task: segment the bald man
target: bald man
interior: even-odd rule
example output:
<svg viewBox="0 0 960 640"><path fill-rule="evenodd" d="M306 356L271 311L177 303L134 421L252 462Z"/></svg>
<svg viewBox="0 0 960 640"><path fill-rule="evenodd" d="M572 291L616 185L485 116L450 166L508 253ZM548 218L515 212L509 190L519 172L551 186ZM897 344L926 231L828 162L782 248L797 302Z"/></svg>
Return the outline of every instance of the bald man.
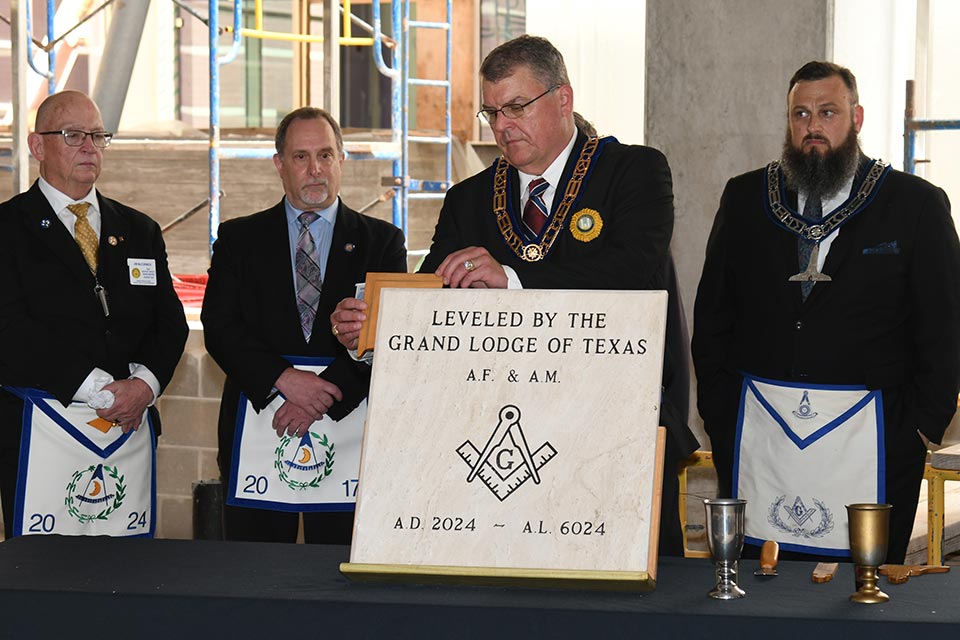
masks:
<svg viewBox="0 0 960 640"><path fill-rule="evenodd" d="M116 513L129 516L133 498L132 474L123 475L106 457L91 470L65 453L65 458L43 458L41 454L58 448L47 442L31 447L29 415L34 407L47 407L54 423L87 448L116 452L151 417L155 431L160 427L154 404L171 377L183 350L188 331L182 306L174 293L159 225L148 216L99 194L95 186L112 133L105 132L98 106L81 92L67 91L48 97L38 109L35 131L28 136L29 150L39 164L40 177L29 190L0 205L0 385L0 485L5 534L63 532L61 525L83 525L79 530L94 533L94 525ZM70 506L65 515L47 511L31 503L28 484L42 479L25 469L29 460L32 473L46 470L42 481L60 493L52 497ZM85 422L70 432L68 407L84 411L106 431L84 437ZM131 535L148 535L153 522L151 485L147 503L138 509ZM105 502L102 488L110 484L111 468L121 489ZM98 495L86 498L81 492L89 486ZM64 440L65 451L73 441Z"/></svg>

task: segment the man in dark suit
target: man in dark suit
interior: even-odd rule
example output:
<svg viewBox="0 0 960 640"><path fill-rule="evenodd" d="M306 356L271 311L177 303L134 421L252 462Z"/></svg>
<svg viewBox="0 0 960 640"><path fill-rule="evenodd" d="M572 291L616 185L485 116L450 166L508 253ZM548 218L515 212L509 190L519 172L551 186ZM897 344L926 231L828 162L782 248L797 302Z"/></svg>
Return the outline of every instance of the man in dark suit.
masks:
<svg viewBox="0 0 960 640"><path fill-rule="evenodd" d="M437 273L449 287L569 289L667 289L670 293L661 423L668 427L667 459L661 515L660 553L676 555L683 554L677 507L676 463L699 446L686 424L689 389L685 325L669 248L674 218L671 173L664 155L652 148L619 144L614 138L589 137L575 127L573 95L561 53L546 39L524 35L493 49L481 66L483 108L479 114L489 123L502 155L490 168L450 188L444 201L430 250L420 271ZM346 344L352 343L362 321L364 305L346 300L331 319ZM526 215L531 198L537 205L539 213Z"/></svg>
<svg viewBox="0 0 960 640"><path fill-rule="evenodd" d="M160 227L146 215L101 195L94 187L101 170L103 152L112 135L104 131L98 107L83 93L67 91L48 97L37 110L36 131L27 138L32 155L38 160L40 177L28 190L0 206L0 384L38 389L54 396L64 407L73 401L91 404L99 416L128 432L139 427L145 412L150 409L172 376L189 332L181 305L173 289ZM6 391L0 393L0 484L6 533L10 536L20 447L23 401Z"/></svg>
<svg viewBox="0 0 960 640"><path fill-rule="evenodd" d="M782 160L730 180L724 192L709 240L695 310L693 353L698 381L698 403L713 449L721 497L736 492L749 501L753 500L762 511L754 523L775 525L781 543L796 544L799 552L842 556L845 547L826 551L815 542L832 520L839 538L846 536L844 501L892 503L888 562L902 563L912 530L928 442L939 442L956 408L960 379L960 249L945 192L919 178L896 171L861 154L858 136L864 117L851 71L827 62L810 62L797 71L789 83L787 131ZM815 393L853 393L857 398L879 389L883 401L872 420L861 425L874 442L847 443L846 421L862 413L829 411L829 394L814 402ZM808 452L799 471L787 463L798 449L736 445L808 431L813 435L795 440ZM761 386L795 394L791 403L756 413L745 407ZM773 509L760 498L758 480L794 510ZM767 422L754 427L749 415L780 415L779 424ZM843 494L866 479L869 499ZM746 495L743 486L755 486L754 495Z"/></svg>
<svg viewBox="0 0 960 640"><path fill-rule="evenodd" d="M207 349L227 375L220 408L218 460L224 485L229 487L239 402L241 391L256 411L264 409L279 391L284 401L271 422L278 435L303 436L312 423L325 417L340 420L364 400L369 388L370 366L353 360L332 334L326 320L339 300L355 294L355 284L364 281L366 272L406 272L406 253L402 232L391 224L358 213L343 204L338 195L344 154L341 130L335 120L324 110L306 107L288 113L277 129L274 162L282 180L286 197L270 209L222 224L214 248L202 313ZM290 542L297 540L299 512L226 506L225 525L227 539ZM349 544L352 532L353 511L304 514L304 533L307 543ZM301 244L307 240L317 253L310 266L319 277L316 287L303 283ZM288 356L333 358L319 375L292 367ZM303 213L315 212L306 229L300 222ZM315 308L308 309L312 290Z"/></svg>

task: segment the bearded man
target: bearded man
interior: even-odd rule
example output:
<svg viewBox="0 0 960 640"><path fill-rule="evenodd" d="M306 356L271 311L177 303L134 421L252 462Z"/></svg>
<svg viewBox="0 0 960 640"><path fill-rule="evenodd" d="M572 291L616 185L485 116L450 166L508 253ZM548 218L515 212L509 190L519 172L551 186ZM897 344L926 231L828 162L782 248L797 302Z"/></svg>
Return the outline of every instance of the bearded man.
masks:
<svg viewBox="0 0 960 640"><path fill-rule="evenodd" d="M888 563L903 562L913 526L928 443L940 441L956 409L960 378L960 247L946 194L932 184L863 155L858 140L864 112L858 101L856 79L848 69L826 62L809 62L796 72L789 82L786 137L781 160L727 182L709 239L695 307L692 350L698 383L698 407L711 440L721 496L747 499L747 540L756 545L773 538L787 551L838 558L849 557L846 503L891 503Z"/></svg>

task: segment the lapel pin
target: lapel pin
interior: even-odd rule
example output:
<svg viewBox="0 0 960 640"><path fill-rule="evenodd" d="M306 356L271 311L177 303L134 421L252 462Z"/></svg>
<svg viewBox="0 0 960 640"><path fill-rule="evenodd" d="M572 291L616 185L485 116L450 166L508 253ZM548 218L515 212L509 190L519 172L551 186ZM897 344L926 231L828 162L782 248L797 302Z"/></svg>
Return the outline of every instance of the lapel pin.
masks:
<svg viewBox="0 0 960 640"><path fill-rule="evenodd" d="M344 250L349 253L353 252L355 250L356 246L356 245L352 243L348 243L344 246Z"/></svg>
<svg viewBox="0 0 960 640"><path fill-rule="evenodd" d="M118 242L118 239L114 236L110 235L107 240L108 244L111 246L117 246Z"/></svg>
<svg viewBox="0 0 960 640"><path fill-rule="evenodd" d="M45 218L40 221L40 225L42 229L46 229L50 228L51 222L48 218Z"/></svg>

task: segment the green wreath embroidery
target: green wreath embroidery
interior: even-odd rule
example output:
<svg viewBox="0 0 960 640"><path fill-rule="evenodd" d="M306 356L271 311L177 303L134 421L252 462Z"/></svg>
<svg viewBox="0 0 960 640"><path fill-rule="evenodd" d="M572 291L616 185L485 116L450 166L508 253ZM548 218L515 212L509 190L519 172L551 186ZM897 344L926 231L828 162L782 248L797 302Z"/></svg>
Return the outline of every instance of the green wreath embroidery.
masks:
<svg viewBox="0 0 960 640"><path fill-rule="evenodd" d="M74 493L80 478L87 472L92 472L96 471L96 465L92 465L87 468L79 470L74 473L70 482L66 487L67 495L65 499L65 505L68 509L69 514L79 520L82 525L95 520L105 520L122 505L125 495L124 476L120 475L117 468L104 465L103 468L110 477L114 479L116 492L113 501L97 514L85 514L80 512L75 505Z"/></svg>
<svg viewBox="0 0 960 640"><path fill-rule="evenodd" d="M276 455L275 466L281 481L294 490L302 490L319 487L322 480L332 474L335 456L334 443L329 441L326 434L321 435L310 431L311 436L316 440L317 444L325 449L325 458L323 471L309 482L292 480L286 471L283 459L284 450L294 439L290 436L284 436L275 451Z"/></svg>

